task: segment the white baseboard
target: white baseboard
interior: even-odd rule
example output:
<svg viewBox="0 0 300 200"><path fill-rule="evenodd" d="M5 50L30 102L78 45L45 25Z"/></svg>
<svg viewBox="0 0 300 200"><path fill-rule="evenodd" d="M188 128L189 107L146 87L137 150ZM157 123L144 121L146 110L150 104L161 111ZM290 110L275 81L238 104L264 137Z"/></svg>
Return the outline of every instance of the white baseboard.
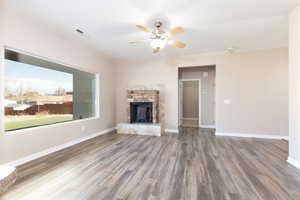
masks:
<svg viewBox="0 0 300 200"><path fill-rule="evenodd" d="M288 140L289 137L287 136L282 136L270 135L258 134L238 133L232 133L220 132L216 132L215 135L218 136L224 136L239 137L254 138L269 139L273 139L282 140L280 139Z"/></svg>
<svg viewBox="0 0 300 200"><path fill-rule="evenodd" d="M206 128L215 129L215 125L201 125L198 127L202 128Z"/></svg>
<svg viewBox="0 0 300 200"><path fill-rule="evenodd" d="M196 118L182 118L182 120L189 120L196 121L200 119Z"/></svg>
<svg viewBox="0 0 300 200"><path fill-rule="evenodd" d="M177 129L165 129L165 132L170 133L179 133L179 130Z"/></svg>
<svg viewBox="0 0 300 200"><path fill-rule="evenodd" d="M289 156L287 162L297 168L300 169L300 162L290 157Z"/></svg>
<svg viewBox="0 0 300 200"><path fill-rule="evenodd" d="M85 141L96 137L102 135L106 134L115 130L117 128L115 127L108 129L102 131L98 133L92 134L85 137L79 138L63 144L49 148L43 151L33 154L30 155L16 160L5 164L5 165L12 166L16 167L26 163L42 157L47 155L58 151L69 147L74 145Z"/></svg>

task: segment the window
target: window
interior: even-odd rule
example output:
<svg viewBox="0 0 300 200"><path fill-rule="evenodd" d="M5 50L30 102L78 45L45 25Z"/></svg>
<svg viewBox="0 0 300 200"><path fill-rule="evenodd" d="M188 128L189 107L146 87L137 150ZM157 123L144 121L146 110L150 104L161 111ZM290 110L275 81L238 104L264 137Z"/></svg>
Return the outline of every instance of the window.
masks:
<svg viewBox="0 0 300 200"><path fill-rule="evenodd" d="M6 49L5 52L5 80L4 95L5 117L5 130L9 131L69 121L94 117L96 116L96 75L91 73L86 72L30 56Z"/></svg>

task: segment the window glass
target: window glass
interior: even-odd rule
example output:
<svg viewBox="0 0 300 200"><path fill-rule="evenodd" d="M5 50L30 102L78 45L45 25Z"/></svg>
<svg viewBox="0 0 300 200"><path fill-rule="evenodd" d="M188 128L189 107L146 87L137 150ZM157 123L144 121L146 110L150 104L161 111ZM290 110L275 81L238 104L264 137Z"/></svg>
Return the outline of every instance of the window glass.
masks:
<svg viewBox="0 0 300 200"><path fill-rule="evenodd" d="M68 121L95 117L96 87L96 78L95 74L90 73L68 67L30 56L9 50L5 50L5 86L4 95L5 117L5 130L9 131L57 123Z"/></svg>

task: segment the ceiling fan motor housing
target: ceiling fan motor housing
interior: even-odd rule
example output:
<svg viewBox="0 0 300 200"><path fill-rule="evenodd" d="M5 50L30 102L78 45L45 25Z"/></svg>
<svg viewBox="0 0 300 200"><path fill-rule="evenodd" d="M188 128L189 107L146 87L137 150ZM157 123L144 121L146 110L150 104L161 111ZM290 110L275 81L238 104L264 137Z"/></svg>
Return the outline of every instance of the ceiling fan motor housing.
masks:
<svg viewBox="0 0 300 200"><path fill-rule="evenodd" d="M151 39L155 39L162 38L162 37L165 33L166 32L161 29L162 23L161 21L156 21L154 24L154 26L157 28L152 31L153 35L152 35Z"/></svg>
<svg viewBox="0 0 300 200"><path fill-rule="evenodd" d="M162 22L158 21L156 21L155 24L154 24L157 29L158 29L162 26Z"/></svg>

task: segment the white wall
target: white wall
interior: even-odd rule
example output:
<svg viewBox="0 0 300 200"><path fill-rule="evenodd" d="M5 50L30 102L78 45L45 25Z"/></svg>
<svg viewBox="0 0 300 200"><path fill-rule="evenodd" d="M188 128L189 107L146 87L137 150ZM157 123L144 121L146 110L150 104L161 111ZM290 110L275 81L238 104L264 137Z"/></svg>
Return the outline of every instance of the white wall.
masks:
<svg viewBox="0 0 300 200"><path fill-rule="evenodd" d="M290 117L289 148L289 159L300 167L300 6L292 12L290 16L289 33L289 87L290 85L289 92L290 97L289 104Z"/></svg>
<svg viewBox="0 0 300 200"><path fill-rule="evenodd" d="M171 129L177 128L178 122L178 66L195 66L216 65L216 127L218 132L235 133L251 133L284 136L288 135L288 48L277 49L261 50L228 54L221 53L217 54L203 54L186 56L170 59L157 58L159 56L153 56L153 61L133 62L120 62L116 70L117 78L118 82L116 90L116 94L118 95L116 107L117 111L117 122L122 122L126 121L126 89L138 85L144 85L145 87L156 84L164 87L165 113L166 128ZM223 104L226 99L230 99L231 105Z"/></svg>
<svg viewBox="0 0 300 200"><path fill-rule="evenodd" d="M98 52L82 45L78 42L70 39L61 34L54 31L49 27L32 19L27 16L21 16L15 10L0 5L0 37L0 60L3 61L3 46L5 45L50 59L64 63L69 66L77 66L83 70L100 74L100 118L91 120L75 122L68 124L62 124L51 127L45 127L25 130L20 133L12 135L3 134L3 106L1 106L1 115L0 119L1 123L0 144L0 163L5 163L46 149L58 145L110 128L115 126L114 85L114 67L110 59L100 56ZM4 79L3 74L0 74L0 80L2 88ZM81 132L81 125L85 125L86 129ZM0 67L2 73L4 68L2 61ZM2 104L3 98L0 98L0 104ZM1 94L3 97L3 90Z"/></svg>

